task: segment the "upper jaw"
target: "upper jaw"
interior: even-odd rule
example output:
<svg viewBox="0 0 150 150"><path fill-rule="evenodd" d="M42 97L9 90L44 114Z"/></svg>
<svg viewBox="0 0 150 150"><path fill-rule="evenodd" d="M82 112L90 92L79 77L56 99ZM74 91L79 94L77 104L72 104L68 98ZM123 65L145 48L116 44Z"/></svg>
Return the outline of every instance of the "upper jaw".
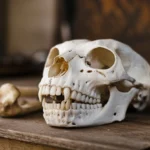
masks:
<svg viewBox="0 0 150 150"><path fill-rule="evenodd" d="M72 108L73 107L78 107L75 105L71 105L75 103L82 104L88 104L92 106L92 108L94 104L95 106L93 107L95 107L101 104L101 96L100 94L96 94L93 92L91 92L91 95L86 95L81 92L70 89L72 88L67 87L63 88L59 86L53 85L54 86L46 85L42 85L44 86L40 86L39 91L39 98L41 102L44 98L47 103L60 104L60 106L58 106L58 109L64 110L68 110ZM85 106L83 105L82 105L83 107Z"/></svg>

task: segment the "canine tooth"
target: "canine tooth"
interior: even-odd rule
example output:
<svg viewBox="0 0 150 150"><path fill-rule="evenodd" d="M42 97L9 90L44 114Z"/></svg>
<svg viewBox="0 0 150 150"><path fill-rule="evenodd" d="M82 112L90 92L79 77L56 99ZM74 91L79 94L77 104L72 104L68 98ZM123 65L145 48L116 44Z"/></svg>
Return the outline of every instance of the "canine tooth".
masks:
<svg viewBox="0 0 150 150"><path fill-rule="evenodd" d="M90 98L89 101L90 104L93 103L93 98Z"/></svg>
<svg viewBox="0 0 150 150"><path fill-rule="evenodd" d="M38 94L39 100L41 103L42 101L42 87L40 87L39 90Z"/></svg>
<svg viewBox="0 0 150 150"><path fill-rule="evenodd" d="M52 86L50 90L50 95L54 96L56 92L56 86Z"/></svg>
<svg viewBox="0 0 150 150"><path fill-rule="evenodd" d="M97 99L97 102L100 103L102 101L99 99Z"/></svg>
<svg viewBox="0 0 150 150"><path fill-rule="evenodd" d="M81 101L84 102L85 100L85 95L82 95L81 97Z"/></svg>
<svg viewBox="0 0 150 150"><path fill-rule="evenodd" d="M68 100L70 97L70 88L64 88L64 92L63 90L64 96L64 100Z"/></svg>
<svg viewBox="0 0 150 150"><path fill-rule="evenodd" d="M77 101L80 101L81 99L81 94L82 93L78 92L76 98Z"/></svg>
<svg viewBox="0 0 150 150"><path fill-rule="evenodd" d="M71 93L71 98L74 99L76 99L77 93L78 92L74 91Z"/></svg>
<svg viewBox="0 0 150 150"><path fill-rule="evenodd" d="M65 106L65 102L63 100L61 103L61 110L64 110Z"/></svg>
<svg viewBox="0 0 150 150"><path fill-rule="evenodd" d="M82 104L82 108L85 109L85 104Z"/></svg>
<svg viewBox="0 0 150 150"><path fill-rule="evenodd" d="M85 103L88 103L89 102L89 98L90 97L86 96L85 101Z"/></svg>
<svg viewBox="0 0 150 150"><path fill-rule="evenodd" d="M72 108L75 109L77 108L76 103L72 103Z"/></svg>
<svg viewBox="0 0 150 150"><path fill-rule="evenodd" d="M61 95L61 87L57 87L56 92L57 97L58 96Z"/></svg>
<svg viewBox="0 0 150 150"><path fill-rule="evenodd" d="M46 86L43 86L42 89L42 91L41 91L44 96L45 94L45 90Z"/></svg>
<svg viewBox="0 0 150 150"><path fill-rule="evenodd" d="M70 107L71 101L69 100L67 100L65 107L67 111Z"/></svg>

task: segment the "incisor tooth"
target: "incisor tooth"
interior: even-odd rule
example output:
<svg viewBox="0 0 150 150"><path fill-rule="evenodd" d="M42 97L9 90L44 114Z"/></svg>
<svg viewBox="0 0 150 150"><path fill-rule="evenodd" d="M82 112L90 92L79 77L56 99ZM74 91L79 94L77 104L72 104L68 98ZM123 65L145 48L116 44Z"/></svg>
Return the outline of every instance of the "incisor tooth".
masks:
<svg viewBox="0 0 150 150"><path fill-rule="evenodd" d="M58 96L61 95L61 87L57 87L56 92L57 97Z"/></svg>
<svg viewBox="0 0 150 150"><path fill-rule="evenodd" d="M56 92L56 86L52 86L50 90L50 95L54 96Z"/></svg>
<svg viewBox="0 0 150 150"><path fill-rule="evenodd" d="M48 87L47 85L45 88L45 95L49 95L50 89L49 85Z"/></svg>
<svg viewBox="0 0 150 150"><path fill-rule="evenodd" d="M60 109L60 104L57 104L57 109Z"/></svg>
<svg viewBox="0 0 150 150"><path fill-rule="evenodd" d="M61 103L61 110L64 110L65 106L65 102L63 100Z"/></svg>
<svg viewBox="0 0 150 150"><path fill-rule="evenodd" d="M69 99L70 97L70 88L64 88L64 92L63 90L64 95L64 99L65 101Z"/></svg>

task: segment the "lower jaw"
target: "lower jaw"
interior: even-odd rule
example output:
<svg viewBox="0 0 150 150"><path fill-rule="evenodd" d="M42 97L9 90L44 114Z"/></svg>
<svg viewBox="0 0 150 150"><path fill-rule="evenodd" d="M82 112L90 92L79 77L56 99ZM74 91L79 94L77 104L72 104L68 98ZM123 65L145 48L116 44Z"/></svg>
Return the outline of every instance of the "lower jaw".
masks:
<svg viewBox="0 0 150 150"><path fill-rule="evenodd" d="M102 107L97 108L95 107L94 109L94 107L90 109L74 109L70 108L69 110L64 110L53 108L51 108L50 104L49 104L44 101L43 102L43 110L44 114L43 115L45 120L47 124L51 126L62 127L76 127L78 125L77 122L84 122L85 120L89 120L90 116L96 113L100 113L100 112L102 109Z"/></svg>

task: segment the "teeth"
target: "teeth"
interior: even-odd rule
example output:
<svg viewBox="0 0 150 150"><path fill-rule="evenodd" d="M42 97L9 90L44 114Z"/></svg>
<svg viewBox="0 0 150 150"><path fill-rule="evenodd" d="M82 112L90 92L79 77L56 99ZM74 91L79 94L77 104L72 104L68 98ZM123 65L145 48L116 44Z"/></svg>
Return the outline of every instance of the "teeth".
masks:
<svg viewBox="0 0 150 150"><path fill-rule="evenodd" d="M50 90L50 95L54 96L56 92L56 86L52 86Z"/></svg>
<svg viewBox="0 0 150 150"><path fill-rule="evenodd" d="M93 104L95 104L97 100L98 99L93 99Z"/></svg>
<svg viewBox="0 0 150 150"><path fill-rule="evenodd" d="M90 109L90 105L88 104L86 104L86 108L89 109Z"/></svg>
<svg viewBox="0 0 150 150"><path fill-rule="evenodd" d="M85 104L82 104L82 109L85 109Z"/></svg>
<svg viewBox="0 0 150 150"><path fill-rule="evenodd" d="M70 97L70 89L68 88L64 88L64 92L63 90L64 94L64 97L65 101L69 99Z"/></svg>
<svg viewBox="0 0 150 150"><path fill-rule="evenodd" d="M74 91L71 93L71 98L74 99L76 99L77 93L78 92Z"/></svg>
<svg viewBox="0 0 150 150"><path fill-rule="evenodd" d="M48 86L45 87L44 95L49 95L50 89L50 87Z"/></svg>
<svg viewBox="0 0 150 150"><path fill-rule="evenodd" d="M61 110L64 110L65 106L65 101L62 101L61 104Z"/></svg>
<svg viewBox="0 0 150 150"><path fill-rule="evenodd" d="M61 87L57 87L56 92L57 97L58 96L61 95Z"/></svg>
<svg viewBox="0 0 150 150"><path fill-rule="evenodd" d="M99 99L97 99L97 102L100 103L102 101Z"/></svg>
<svg viewBox="0 0 150 150"><path fill-rule="evenodd" d="M84 102L85 100L85 95L82 95L81 100L81 102Z"/></svg>
<svg viewBox="0 0 150 150"><path fill-rule="evenodd" d="M38 97L39 97L39 101L42 102L42 88L43 87L39 88Z"/></svg>
<svg viewBox="0 0 150 150"><path fill-rule="evenodd" d="M67 100L65 107L67 111L70 107L71 103L71 101L70 100Z"/></svg>
<svg viewBox="0 0 150 150"><path fill-rule="evenodd" d="M89 100L90 105L91 104L93 103L93 99L91 97Z"/></svg>
<svg viewBox="0 0 150 150"><path fill-rule="evenodd" d="M87 96L86 95L85 103L88 103L89 101L89 97Z"/></svg>
<svg viewBox="0 0 150 150"><path fill-rule="evenodd" d="M81 93L78 93L76 97L76 100L79 101L81 100Z"/></svg>
<svg viewBox="0 0 150 150"><path fill-rule="evenodd" d="M77 104L76 103L72 103L72 108L75 109L77 108Z"/></svg>
<svg viewBox="0 0 150 150"><path fill-rule="evenodd" d="M77 109L80 109L80 104L77 103Z"/></svg>
<svg viewBox="0 0 150 150"><path fill-rule="evenodd" d="M60 104L57 104L57 109L60 109Z"/></svg>

